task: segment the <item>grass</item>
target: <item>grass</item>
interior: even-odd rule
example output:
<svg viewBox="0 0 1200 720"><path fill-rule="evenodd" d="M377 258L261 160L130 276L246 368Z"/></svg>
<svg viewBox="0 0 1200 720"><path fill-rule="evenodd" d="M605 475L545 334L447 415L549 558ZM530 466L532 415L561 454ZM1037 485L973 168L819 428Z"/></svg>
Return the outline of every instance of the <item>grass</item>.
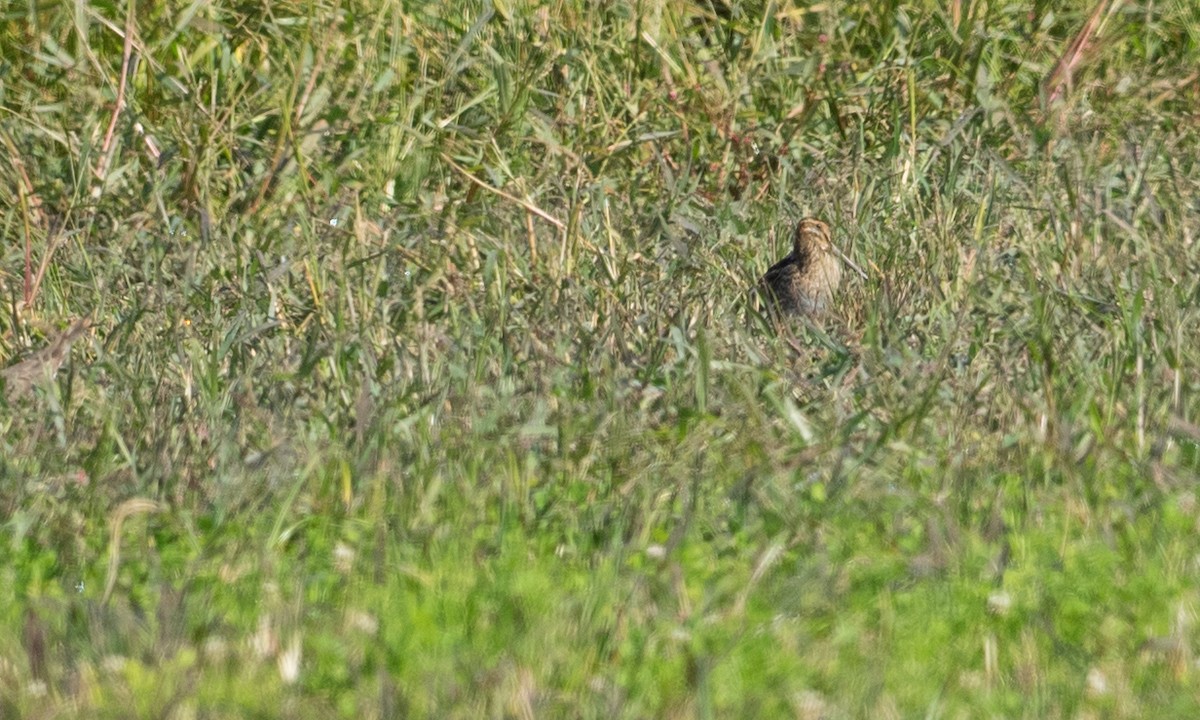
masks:
<svg viewBox="0 0 1200 720"><path fill-rule="evenodd" d="M1197 708L1199 399L1198 10L1187 3L761 3L494 2L8 5L0 25L1 312L0 356L14 363L82 315L95 324L55 382L0 410L0 717L1195 717ZM780 338L745 306L745 290L783 251L790 225L803 213L824 217L865 277L851 275L826 332Z"/></svg>

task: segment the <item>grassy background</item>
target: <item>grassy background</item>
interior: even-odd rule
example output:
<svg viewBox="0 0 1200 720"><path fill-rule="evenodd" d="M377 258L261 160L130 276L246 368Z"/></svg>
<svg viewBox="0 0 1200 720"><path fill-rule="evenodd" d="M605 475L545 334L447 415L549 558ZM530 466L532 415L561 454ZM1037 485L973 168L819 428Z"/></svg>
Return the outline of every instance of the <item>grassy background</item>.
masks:
<svg viewBox="0 0 1200 720"><path fill-rule="evenodd" d="M1032 717L1196 717L1200 596L1198 237L1200 233L1200 6L1187 2L758 2L347 2L6 4L0 12L0 295L0 356L13 363L82 315L96 325L54 384L0 411L0 717ZM823 216L866 278L851 275L827 334L780 340L746 308L744 290L785 250L787 231L801 214Z"/></svg>

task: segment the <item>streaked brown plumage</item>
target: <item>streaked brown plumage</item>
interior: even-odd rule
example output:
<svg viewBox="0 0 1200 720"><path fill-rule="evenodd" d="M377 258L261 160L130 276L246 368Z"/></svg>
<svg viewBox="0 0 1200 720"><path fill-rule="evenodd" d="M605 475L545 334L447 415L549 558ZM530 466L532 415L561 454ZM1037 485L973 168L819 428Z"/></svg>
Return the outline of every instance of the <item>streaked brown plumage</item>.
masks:
<svg viewBox="0 0 1200 720"><path fill-rule="evenodd" d="M0 370L0 376L5 379L4 390L8 402L12 402L29 393L36 384L52 380L69 354L71 345L89 326L88 318L81 318L44 348L34 353L21 362Z"/></svg>
<svg viewBox="0 0 1200 720"><path fill-rule="evenodd" d="M820 316L830 308L834 295L840 283L842 271L841 262L831 243L831 233L828 224L814 218L805 218L799 222L794 233L792 252L770 268L759 282L760 291L773 307L784 314L814 316Z"/></svg>

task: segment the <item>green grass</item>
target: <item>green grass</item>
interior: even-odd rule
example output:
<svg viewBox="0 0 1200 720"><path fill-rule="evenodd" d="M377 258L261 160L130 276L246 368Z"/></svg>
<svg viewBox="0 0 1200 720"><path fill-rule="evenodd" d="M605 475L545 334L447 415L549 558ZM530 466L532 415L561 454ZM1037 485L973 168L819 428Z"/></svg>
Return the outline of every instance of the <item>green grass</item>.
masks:
<svg viewBox="0 0 1200 720"><path fill-rule="evenodd" d="M493 2L10 4L0 10L0 358L13 363L82 315L95 324L54 383L0 410L0 717L515 717L868 717L1189 718L1198 715L1200 479L1200 200L1200 10L1188 2L1106 4L1076 59L1067 50L1093 15L1093 3L692 3ZM781 339L746 307L745 290L783 251L791 224L805 213L823 217L866 278L851 273L826 332ZM125 107L114 116L126 50Z"/></svg>

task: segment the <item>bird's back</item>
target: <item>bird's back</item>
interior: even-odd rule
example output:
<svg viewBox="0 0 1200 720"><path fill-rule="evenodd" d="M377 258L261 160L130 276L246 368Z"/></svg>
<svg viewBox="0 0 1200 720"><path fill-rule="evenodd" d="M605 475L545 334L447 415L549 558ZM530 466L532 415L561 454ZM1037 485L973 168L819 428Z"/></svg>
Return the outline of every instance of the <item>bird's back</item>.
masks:
<svg viewBox="0 0 1200 720"><path fill-rule="evenodd" d="M781 311L792 314L817 315L826 312L831 304L833 294L840 282L841 274L840 262L831 253L819 253L801 258L790 256L772 266L760 281L760 288Z"/></svg>

